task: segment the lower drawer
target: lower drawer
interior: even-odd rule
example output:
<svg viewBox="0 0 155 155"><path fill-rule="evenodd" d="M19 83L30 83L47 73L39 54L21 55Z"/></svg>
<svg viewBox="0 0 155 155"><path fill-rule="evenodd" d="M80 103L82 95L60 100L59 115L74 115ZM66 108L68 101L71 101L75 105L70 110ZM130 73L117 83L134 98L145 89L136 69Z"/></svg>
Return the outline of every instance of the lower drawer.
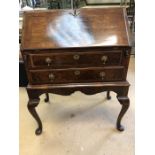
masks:
<svg viewBox="0 0 155 155"><path fill-rule="evenodd" d="M31 70L30 73L30 80L31 84L46 84L63 83L67 83L92 82L101 82L101 81L105 82L116 81L120 81L125 79L125 74L124 67L103 68L101 68L103 67L93 67L89 68L80 68L62 69L44 70Z"/></svg>

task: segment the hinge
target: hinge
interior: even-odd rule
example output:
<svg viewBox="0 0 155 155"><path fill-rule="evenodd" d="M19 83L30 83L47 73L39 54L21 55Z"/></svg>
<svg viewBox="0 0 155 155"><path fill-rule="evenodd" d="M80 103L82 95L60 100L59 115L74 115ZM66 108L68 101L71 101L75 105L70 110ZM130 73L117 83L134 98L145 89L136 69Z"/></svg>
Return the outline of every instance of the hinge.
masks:
<svg viewBox="0 0 155 155"><path fill-rule="evenodd" d="M129 50L125 50L125 56L128 57L130 56L130 54Z"/></svg>

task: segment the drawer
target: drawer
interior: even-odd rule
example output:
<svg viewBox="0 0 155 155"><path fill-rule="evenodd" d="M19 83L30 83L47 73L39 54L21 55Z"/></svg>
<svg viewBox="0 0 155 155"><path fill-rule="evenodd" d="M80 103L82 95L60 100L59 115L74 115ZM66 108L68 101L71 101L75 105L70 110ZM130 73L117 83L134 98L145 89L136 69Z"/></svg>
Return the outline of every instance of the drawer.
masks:
<svg viewBox="0 0 155 155"><path fill-rule="evenodd" d="M121 61L122 53L121 51L112 51L114 52L108 51L102 52L96 51L98 52L76 52L54 53L34 54L30 54L28 64L29 68L51 68L59 68L76 67L80 67L97 66L109 66L120 65Z"/></svg>
<svg viewBox="0 0 155 155"><path fill-rule="evenodd" d="M124 67L116 67L110 68L108 67L103 69L102 67L93 67L89 68L78 68L62 69L44 70L31 70L29 76L30 74L30 80L31 84L45 84L64 83L71 83L90 82L99 82L104 81L102 82L108 81L106 82L114 81L118 81L125 80L125 74Z"/></svg>

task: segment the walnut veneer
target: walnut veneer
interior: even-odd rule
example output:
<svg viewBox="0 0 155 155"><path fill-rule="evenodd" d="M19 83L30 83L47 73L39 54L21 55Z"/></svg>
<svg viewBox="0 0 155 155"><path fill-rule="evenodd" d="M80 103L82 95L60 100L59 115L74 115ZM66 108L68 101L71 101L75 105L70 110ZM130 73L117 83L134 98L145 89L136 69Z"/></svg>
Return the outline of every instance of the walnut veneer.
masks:
<svg viewBox="0 0 155 155"><path fill-rule="evenodd" d="M64 95L69 95L76 91L80 91L86 94L93 94L105 91L107 91L107 98L110 99L110 91L114 91L117 95L118 100L122 106L122 108L117 119L116 125L118 130L123 131L124 129L121 123L122 118L129 106L129 101L128 94L129 84L126 80L131 49L130 42L130 34L125 9L121 8L109 8L103 9L79 9L80 15L84 22L89 26L89 30L93 36L95 40L94 44L72 47L71 46L65 47L60 47L55 41L48 38L46 32L48 24L56 19L66 11L70 12L70 10L33 11L27 12L24 14L24 18L21 49L29 81L29 85L27 87L27 92L29 97L28 108L29 111L38 123L38 127L35 134L41 134L42 130L42 123L35 109L39 103L39 96L44 93L46 94L46 103L49 99L48 93L54 93Z"/></svg>

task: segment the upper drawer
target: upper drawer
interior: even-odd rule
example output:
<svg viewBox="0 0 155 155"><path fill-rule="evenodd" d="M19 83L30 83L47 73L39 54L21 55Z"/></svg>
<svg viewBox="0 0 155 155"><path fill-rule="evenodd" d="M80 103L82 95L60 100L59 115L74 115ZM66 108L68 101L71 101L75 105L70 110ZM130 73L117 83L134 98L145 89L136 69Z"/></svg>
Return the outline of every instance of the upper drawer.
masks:
<svg viewBox="0 0 155 155"><path fill-rule="evenodd" d="M108 51L100 52L102 51L94 52L73 52L57 53L53 53L35 54L31 54L29 55L28 64L29 68L64 68L72 66L77 67L81 67L94 66L105 66L120 65L121 62L122 52L118 50L119 51Z"/></svg>

